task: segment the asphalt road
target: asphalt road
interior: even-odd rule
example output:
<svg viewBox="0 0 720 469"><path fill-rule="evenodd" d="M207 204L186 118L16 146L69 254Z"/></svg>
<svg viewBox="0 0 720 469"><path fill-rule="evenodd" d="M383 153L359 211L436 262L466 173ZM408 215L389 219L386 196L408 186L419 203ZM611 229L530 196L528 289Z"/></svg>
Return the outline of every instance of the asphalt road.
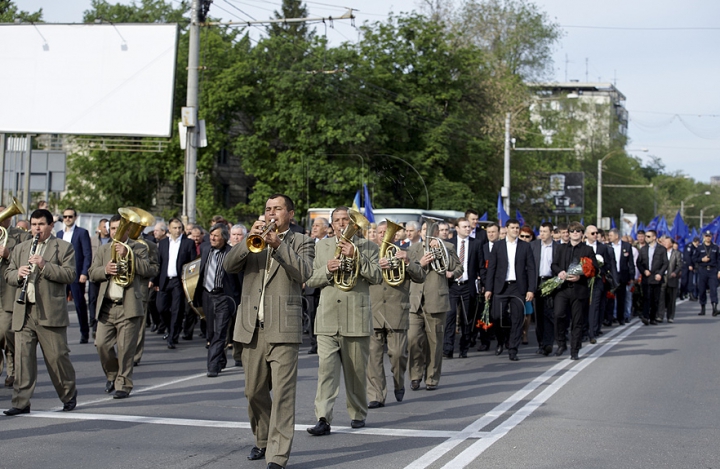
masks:
<svg viewBox="0 0 720 469"><path fill-rule="evenodd" d="M720 317L697 317L697 303L679 303L675 324L644 326L635 319L630 325L608 328L597 345L582 347L580 361L535 355L534 340L520 351L521 362L513 362L488 352L471 352L468 359L445 360L440 385L435 392L408 390L403 403L395 403L391 393L385 408L370 410L366 429L350 430L343 389L336 404L331 436L312 437L303 429L315 423L313 405L317 376L317 355L307 355L308 344L301 348L296 409L296 432L289 466L295 468L493 468L555 468L563 466L587 468L720 468L718 417L720 413L720 363L717 359ZM104 379L94 345L80 345L78 328L70 328L71 357L77 373L79 407L71 413L59 412L60 404L42 363L30 415L0 418L0 468L97 468L118 465L134 468L265 468L266 461L247 462L246 457L254 443L248 420L242 368L228 368L214 380L205 376L205 349L202 340L182 341L176 350L168 350L158 334L148 334L145 356L134 374L135 388L129 400L114 400L104 393ZM11 389L0 388L0 408L10 407Z"/></svg>

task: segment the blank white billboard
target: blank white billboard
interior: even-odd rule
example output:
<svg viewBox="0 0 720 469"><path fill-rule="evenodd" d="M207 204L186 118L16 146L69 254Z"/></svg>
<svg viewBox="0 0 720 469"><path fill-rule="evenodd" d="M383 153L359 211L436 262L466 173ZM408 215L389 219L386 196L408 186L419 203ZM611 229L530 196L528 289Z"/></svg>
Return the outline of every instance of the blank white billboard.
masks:
<svg viewBox="0 0 720 469"><path fill-rule="evenodd" d="M86 135L171 136L174 78L176 60L178 29L176 24L35 24L2 24L0 30L0 133L39 133Z"/></svg>

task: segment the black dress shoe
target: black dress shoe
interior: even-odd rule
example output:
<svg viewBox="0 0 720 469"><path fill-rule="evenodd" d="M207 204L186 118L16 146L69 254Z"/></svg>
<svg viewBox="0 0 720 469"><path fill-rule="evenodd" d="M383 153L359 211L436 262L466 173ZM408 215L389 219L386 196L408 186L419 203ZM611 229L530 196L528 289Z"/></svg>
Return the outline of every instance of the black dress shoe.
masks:
<svg viewBox="0 0 720 469"><path fill-rule="evenodd" d="M577 353L572 353L570 357L571 360L579 360L579 357Z"/></svg>
<svg viewBox="0 0 720 469"><path fill-rule="evenodd" d="M207 377L212 378L219 376L217 371L208 371L207 373Z"/></svg>
<svg viewBox="0 0 720 469"><path fill-rule="evenodd" d="M197 335L201 338L206 338L206 334L202 332L201 332Z"/></svg>
<svg viewBox="0 0 720 469"><path fill-rule="evenodd" d="M331 433L331 427L324 418L321 418L314 427L307 428L308 433L314 436L320 436L327 435Z"/></svg>
<svg viewBox="0 0 720 469"><path fill-rule="evenodd" d="M397 402L402 402L405 393L405 389L403 388L404 389L399 389L394 391L394 394Z"/></svg>
<svg viewBox="0 0 720 469"><path fill-rule="evenodd" d="M188 335L184 334L183 336L182 334L182 339L188 341L193 339L192 335Z"/></svg>
<svg viewBox="0 0 720 469"><path fill-rule="evenodd" d="M495 355L496 354L498 356L502 354L504 349L503 344L499 344L496 349Z"/></svg>
<svg viewBox="0 0 720 469"><path fill-rule="evenodd" d="M368 407L369 409L373 409L377 408L384 407L384 403L377 401L371 401L370 403L369 401Z"/></svg>
<svg viewBox="0 0 720 469"><path fill-rule="evenodd" d="M429 391L433 391L437 389L437 385L426 384L426 390Z"/></svg>
<svg viewBox="0 0 720 469"><path fill-rule="evenodd" d="M89 341L88 337L86 336L82 336L79 343L82 344L87 344Z"/></svg>
<svg viewBox="0 0 720 469"><path fill-rule="evenodd" d="M160 334L165 335L166 333L166 328L162 327L158 327L157 332L156 330L157 334ZM166 339L166 337L162 337L165 339Z"/></svg>
<svg viewBox="0 0 720 469"><path fill-rule="evenodd" d="M643 317L641 317L641 321L642 321L644 325L648 325L649 324L649 320L647 318Z"/></svg>
<svg viewBox="0 0 720 469"><path fill-rule="evenodd" d="M567 349L568 348L564 345L560 345L562 346L559 346L555 353L556 356L561 356Z"/></svg>
<svg viewBox="0 0 720 469"><path fill-rule="evenodd" d="M248 460L257 460L265 458L266 450L266 448L258 448L257 446L253 446L253 447L250 452L250 453L247 457Z"/></svg>
<svg viewBox="0 0 720 469"><path fill-rule="evenodd" d="M136 367L140 365L140 360L136 361L133 364L134 367Z"/></svg>
<svg viewBox="0 0 720 469"><path fill-rule="evenodd" d="M5 387L12 388L14 384L15 380L15 377L13 376L7 376L4 382Z"/></svg>
<svg viewBox="0 0 720 469"><path fill-rule="evenodd" d="M150 329L151 329L151 332L157 332L158 330L158 326L155 324L153 324Z"/></svg>
<svg viewBox="0 0 720 469"><path fill-rule="evenodd" d="M106 383L105 388L105 393L111 393L114 391L115 391L114 381L109 381L109 379Z"/></svg>
<svg viewBox="0 0 720 469"><path fill-rule="evenodd" d="M365 427L365 421L364 419L362 420L351 420L351 428L356 429L362 428Z"/></svg>
<svg viewBox="0 0 720 469"><path fill-rule="evenodd" d="M166 334L163 334L163 340L167 340L169 338L169 334L168 333L164 333Z"/></svg>
<svg viewBox="0 0 720 469"><path fill-rule="evenodd" d="M241 360L236 360L234 364L235 364L235 367L242 367L243 365Z"/></svg>
<svg viewBox="0 0 720 469"><path fill-rule="evenodd" d="M595 338L590 338L589 341L590 344L595 344L597 343L597 339Z"/></svg>
<svg viewBox="0 0 720 469"><path fill-rule="evenodd" d="M170 339L167 343L167 348L170 349L174 349L176 348L174 344Z"/></svg>
<svg viewBox="0 0 720 469"><path fill-rule="evenodd" d="M451 353L443 353L443 358L446 359L451 359L453 358L453 354Z"/></svg>
<svg viewBox="0 0 720 469"><path fill-rule="evenodd" d="M543 347L539 347L536 351L536 354L540 355L544 354L544 350Z"/></svg>
<svg viewBox="0 0 720 469"><path fill-rule="evenodd" d="M543 352L544 356L548 356L552 353L553 347L552 345L547 345L543 348Z"/></svg>
<svg viewBox="0 0 720 469"><path fill-rule="evenodd" d="M518 359L517 354L510 354L509 357L510 360L513 361L519 361L519 357Z"/></svg>
<svg viewBox="0 0 720 469"><path fill-rule="evenodd" d="M284 469L283 467L278 464L274 463L275 462L271 462L267 464L267 469Z"/></svg>
<svg viewBox="0 0 720 469"><path fill-rule="evenodd" d="M21 409L13 407L2 412L6 415L9 416L13 416L21 414L25 414L30 413L30 406L29 403L26 407Z"/></svg>
<svg viewBox="0 0 720 469"><path fill-rule="evenodd" d="M411 389L415 391L419 389L420 385L420 380L412 380L411 383Z"/></svg>
<svg viewBox="0 0 720 469"><path fill-rule="evenodd" d="M69 411L67 412L74 410L77 404L77 390L74 395L68 402L64 403L62 411Z"/></svg>
<svg viewBox="0 0 720 469"><path fill-rule="evenodd" d="M462 351L464 352L460 352L459 357L462 358L468 358L467 351Z"/></svg>
<svg viewBox="0 0 720 469"><path fill-rule="evenodd" d="M477 351L481 352L489 350L490 346L489 344L481 344L477 349Z"/></svg>
<svg viewBox="0 0 720 469"><path fill-rule="evenodd" d="M117 390L113 396L113 399L124 399L129 397L130 393L130 392L123 391L121 390Z"/></svg>
<svg viewBox="0 0 720 469"><path fill-rule="evenodd" d="M317 347L311 347L308 352L308 354L317 354Z"/></svg>

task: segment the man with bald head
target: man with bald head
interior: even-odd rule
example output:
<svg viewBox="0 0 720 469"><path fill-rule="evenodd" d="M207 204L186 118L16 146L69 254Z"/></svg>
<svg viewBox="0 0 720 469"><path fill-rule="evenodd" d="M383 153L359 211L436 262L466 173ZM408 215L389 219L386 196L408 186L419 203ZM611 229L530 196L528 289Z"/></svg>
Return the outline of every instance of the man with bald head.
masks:
<svg viewBox="0 0 720 469"><path fill-rule="evenodd" d="M587 334L591 344L596 343L596 337L601 334L601 329L604 317L605 306L606 302L605 287L603 280L608 274L615 279L615 283L617 286L617 270L613 250L598 240L599 231L595 225L588 225L585 230L586 244L593 248L594 255L603 257L602 265L597 273L591 293L590 306L588 311Z"/></svg>

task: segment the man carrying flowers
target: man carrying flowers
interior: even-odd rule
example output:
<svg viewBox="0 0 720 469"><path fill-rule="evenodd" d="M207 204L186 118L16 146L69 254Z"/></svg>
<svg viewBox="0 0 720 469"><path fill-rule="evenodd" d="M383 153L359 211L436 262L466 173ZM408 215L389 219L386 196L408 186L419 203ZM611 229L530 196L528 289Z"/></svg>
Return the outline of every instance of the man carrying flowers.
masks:
<svg viewBox="0 0 720 469"><path fill-rule="evenodd" d="M597 262L592 248L582 242L584 227L578 222L572 222L568 227L570 242L559 246L554 251L552 267L553 274L562 282L556 290L554 303L555 325L555 335L558 346L555 356L561 356L567 349L566 336L568 312L571 318L571 360L577 360L581 344L583 324L589 306L590 290L590 281L598 270Z"/></svg>

